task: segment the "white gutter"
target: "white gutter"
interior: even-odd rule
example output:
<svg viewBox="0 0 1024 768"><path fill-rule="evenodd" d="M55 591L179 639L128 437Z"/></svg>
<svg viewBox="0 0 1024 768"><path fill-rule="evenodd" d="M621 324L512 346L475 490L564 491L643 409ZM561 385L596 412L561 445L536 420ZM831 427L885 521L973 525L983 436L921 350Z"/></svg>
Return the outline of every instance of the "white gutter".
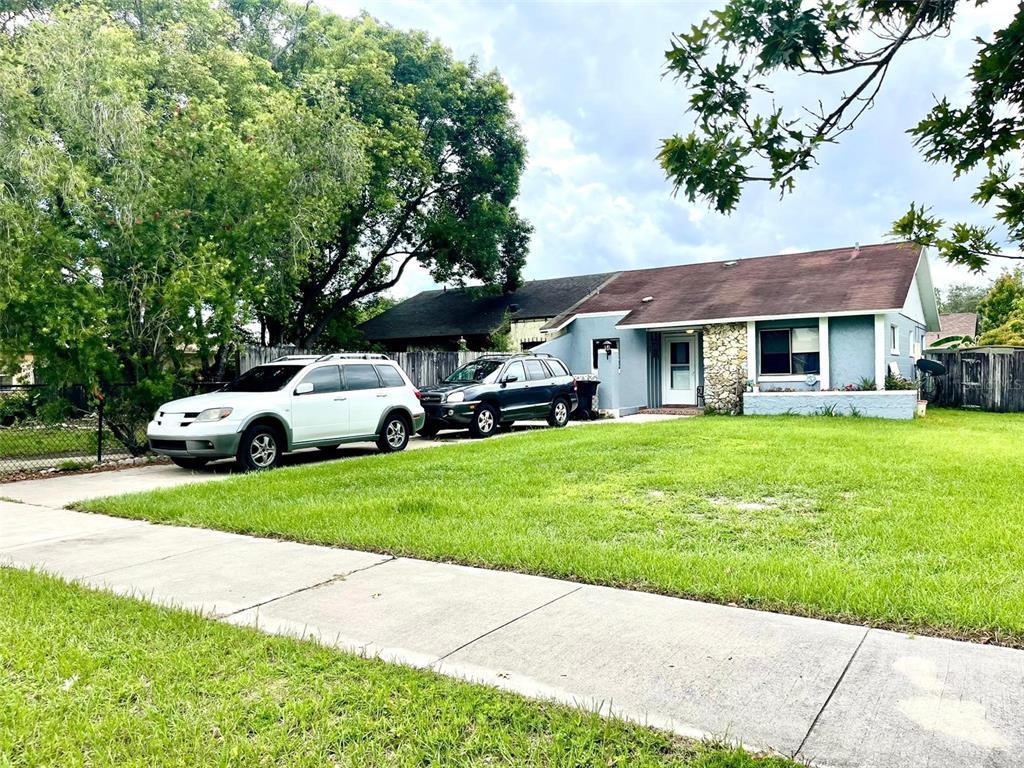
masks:
<svg viewBox="0 0 1024 768"><path fill-rule="evenodd" d="M623 324L616 325L616 329L653 329L700 325L777 320L800 319L807 319L823 317L841 317L871 315L881 312L900 312L902 308L872 309L831 312L820 312L768 315L727 317L695 320L683 320L667 322L653 323Z"/></svg>

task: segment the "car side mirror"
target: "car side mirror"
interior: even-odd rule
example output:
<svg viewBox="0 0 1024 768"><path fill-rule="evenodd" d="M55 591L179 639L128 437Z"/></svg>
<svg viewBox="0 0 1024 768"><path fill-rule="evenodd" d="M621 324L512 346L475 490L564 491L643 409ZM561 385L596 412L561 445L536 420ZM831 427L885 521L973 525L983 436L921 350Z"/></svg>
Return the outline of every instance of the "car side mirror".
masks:
<svg viewBox="0 0 1024 768"><path fill-rule="evenodd" d="M518 381L518 377L514 375L510 375L505 378L502 383L505 384L512 383Z"/></svg>
<svg viewBox="0 0 1024 768"><path fill-rule="evenodd" d="M300 395L312 393L314 391L314 387L313 383L309 382L304 382L299 384L296 388L294 392L295 395Z"/></svg>

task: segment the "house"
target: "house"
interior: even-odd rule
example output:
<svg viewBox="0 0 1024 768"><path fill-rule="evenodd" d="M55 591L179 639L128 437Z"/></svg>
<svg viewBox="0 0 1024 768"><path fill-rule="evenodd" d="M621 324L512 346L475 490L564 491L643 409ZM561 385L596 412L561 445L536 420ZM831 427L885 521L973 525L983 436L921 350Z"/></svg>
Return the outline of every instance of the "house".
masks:
<svg viewBox="0 0 1024 768"><path fill-rule="evenodd" d="M916 392L899 393L900 397L851 400L828 390L882 388L889 371L912 380L927 331L939 330L938 312L926 253L912 243L893 243L627 271L610 276L598 289L540 328L551 339L535 349L562 357L575 373L597 373L601 409L623 415L647 407L704 405L716 411L739 412L749 398L748 412L808 412L836 401L838 410L871 414L898 404L901 418L912 415ZM772 400L759 395L785 392L796 397Z"/></svg>
<svg viewBox="0 0 1024 768"><path fill-rule="evenodd" d="M12 368L7 370L0 370L0 389L9 388L15 386L31 385L35 383L35 378L34 359L32 355L27 355L21 359L16 368Z"/></svg>
<svg viewBox="0 0 1024 768"><path fill-rule="evenodd" d="M510 351L523 351L545 341L539 329L546 323L587 297L605 282L612 274L593 274L571 277L530 281L509 293L487 294L476 288L441 289L422 292L359 325L365 339L393 351L408 351L418 349L456 350L463 346L472 351L494 349L493 336L508 333Z"/></svg>
<svg viewBox="0 0 1024 768"><path fill-rule="evenodd" d="M939 315L939 330L926 332L925 339L925 348L940 348L935 342L941 339L953 336L960 337L968 336L975 340L978 334L979 319L977 313L954 313Z"/></svg>

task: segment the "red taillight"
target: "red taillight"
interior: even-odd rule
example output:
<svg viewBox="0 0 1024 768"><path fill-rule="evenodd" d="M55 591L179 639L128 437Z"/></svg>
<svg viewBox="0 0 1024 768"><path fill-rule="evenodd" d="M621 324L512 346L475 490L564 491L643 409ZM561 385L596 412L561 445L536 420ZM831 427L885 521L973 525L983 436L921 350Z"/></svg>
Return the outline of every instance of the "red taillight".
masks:
<svg viewBox="0 0 1024 768"><path fill-rule="evenodd" d="M414 392L417 399L422 399L422 394L420 390L416 389Z"/></svg>

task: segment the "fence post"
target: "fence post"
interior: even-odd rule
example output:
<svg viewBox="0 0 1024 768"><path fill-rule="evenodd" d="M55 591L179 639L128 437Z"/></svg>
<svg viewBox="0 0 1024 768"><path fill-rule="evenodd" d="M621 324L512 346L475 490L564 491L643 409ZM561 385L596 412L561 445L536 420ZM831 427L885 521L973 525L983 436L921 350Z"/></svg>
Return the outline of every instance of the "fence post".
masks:
<svg viewBox="0 0 1024 768"><path fill-rule="evenodd" d="M101 394L98 400L98 430L97 453L97 464L102 463L103 443L103 428L104 424L103 420L104 414L104 404L105 400Z"/></svg>

